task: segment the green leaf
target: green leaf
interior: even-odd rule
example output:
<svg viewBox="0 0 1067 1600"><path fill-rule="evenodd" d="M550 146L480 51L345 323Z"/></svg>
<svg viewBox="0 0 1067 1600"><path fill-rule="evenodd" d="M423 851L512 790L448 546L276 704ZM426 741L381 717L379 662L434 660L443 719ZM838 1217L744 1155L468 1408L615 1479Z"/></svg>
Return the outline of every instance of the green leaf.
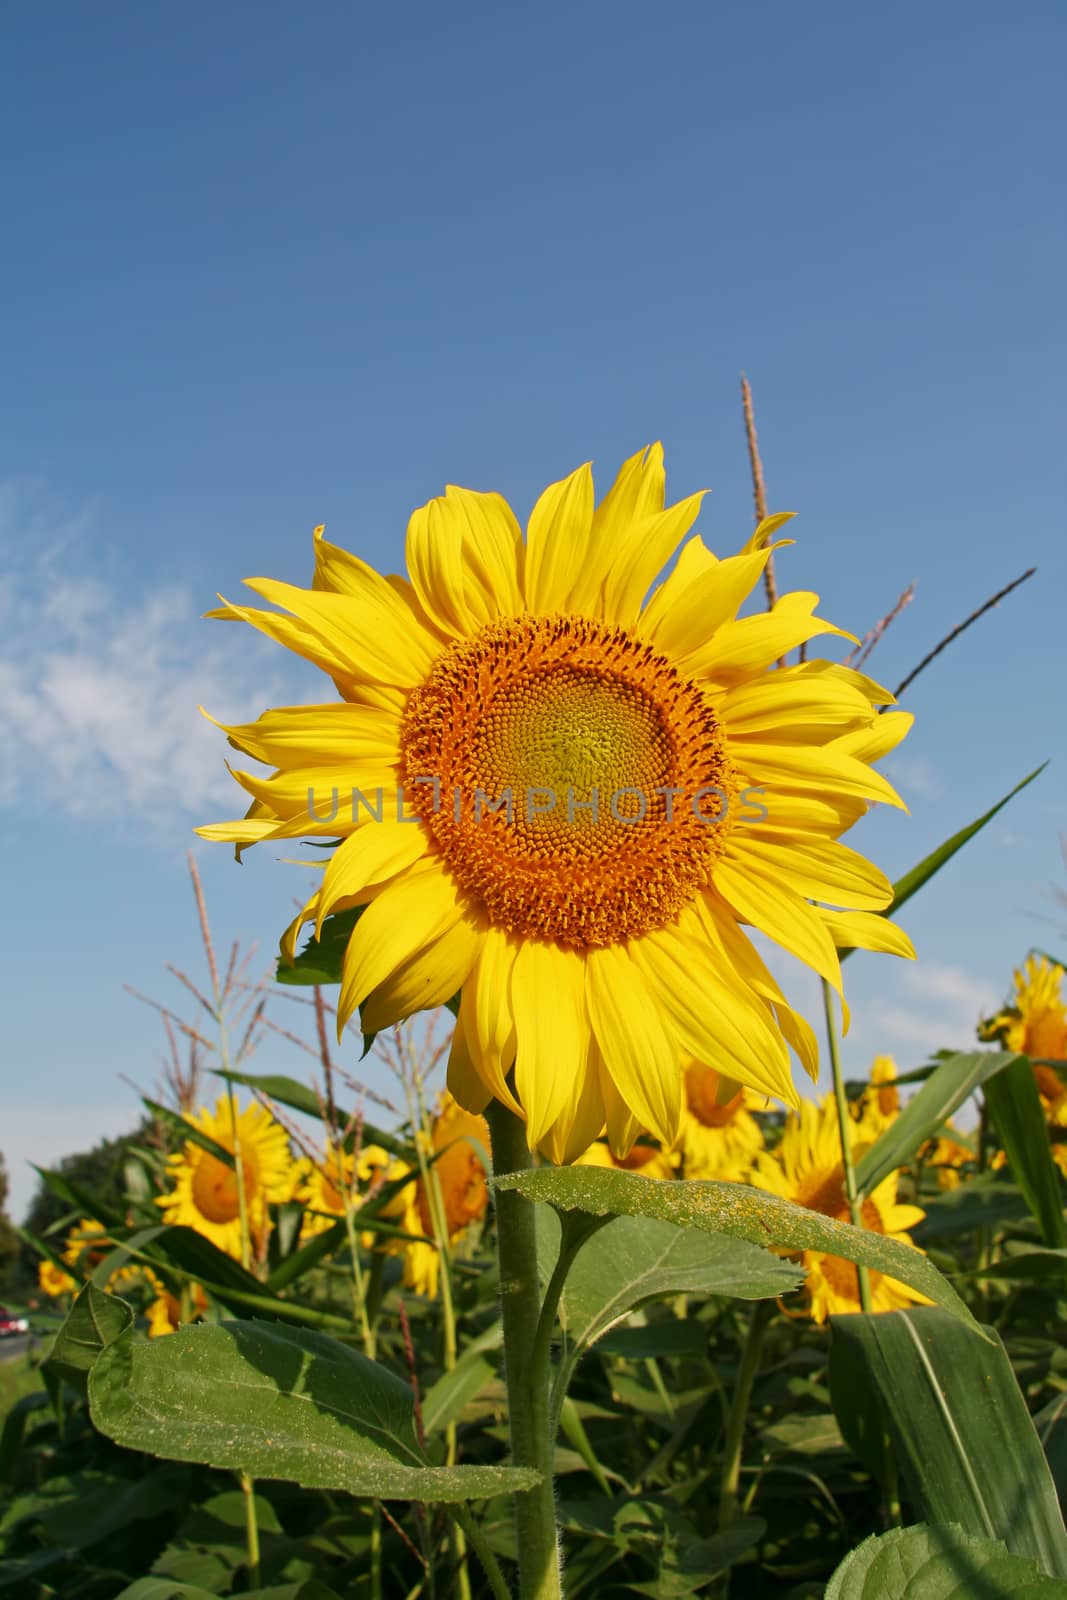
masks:
<svg viewBox="0 0 1067 1600"><path fill-rule="evenodd" d="M628 1172L591 1168L544 1168L504 1175L494 1180L497 1189L516 1189L532 1201L545 1202L560 1210L578 1209L594 1215L645 1216L714 1234L726 1235L771 1249L822 1251L871 1268L913 1287L977 1331L973 1316L953 1288L921 1253L895 1240L836 1221L751 1186L724 1182L684 1182L647 1179Z"/></svg>
<svg viewBox="0 0 1067 1600"><path fill-rule="evenodd" d="M283 1075L260 1075L220 1070L213 1074L229 1082L250 1088L281 1104L298 1111L322 1123L322 1102L312 1089L296 1080ZM378 1145L390 1153L409 1160L415 1159L411 1143L360 1119L360 1144L364 1150L371 1145ZM345 1141L346 1148L352 1148L355 1137L355 1131ZM349 1119L343 1116L342 1123Z"/></svg>
<svg viewBox="0 0 1067 1600"><path fill-rule="evenodd" d="M146 1576L136 1580L118 1593L115 1600L215 1600L214 1593L193 1584L176 1581L164 1576Z"/></svg>
<svg viewBox="0 0 1067 1600"><path fill-rule="evenodd" d="M974 1270L973 1276L984 1278L995 1278L1016 1281L1040 1281L1061 1280L1067 1275L1067 1249L1051 1248L1025 1248L1011 1249L999 1260Z"/></svg>
<svg viewBox="0 0 1067 1600"><path fill-rule="evenodd" d="M825 1590L825 1600L1010 1600L1063 1600L1065 1589L1062 1583L1041 1573L1033 1561L1009 1553L1001 1541L969 1535L958 1526L919 1524L868 1537L836 1570Z"/></svg>
<svg viewBox="0 0 1067 1600"><path fill-rule="evenodd" d="M1023 789L1045 770L1047 760L1017 784L1014 788L978 819L953 835L894 884L892 901L883 914L890 918L911 898L973 837L982 829ZM840 951L842 961L852 952L850 948Z"/></svg>
<svg viewBox="0 0 1067 1600"><path fill-rule="evenodd" d="M1013 1175L1041 1228L1044 1241L1048 1246L1061 1249L1067 1246L1067 1237L1059 1173L1051 1153L1048 1130L1032 1065L1026 1057L1020 1055L998 1078L985 1084L984 1096Z"/></svg>
<svg viewBox="0 0 1067 1600"><path fill-rule="evenodd" d="M1032 1419L1051 1471L1061 1505L1067 1502L1067 1392L1059 1392Z"/></svg>
<svg viewBox="0 0 1067 1600"><path fill-rule="evenodd" d="M233 1152L206 1134L196 1125L179 1112L147 1097L142 1097L142 1103L158 1119L179 1132L185 1140L198 1146L231 1168L235 1168L235 1157Z"/></svg>
<svg viewBox="0 0 1067 1600"><path fill-rule="evenodd" d="M476 1338L467 1344L453 1369L444 1373L428 1390L422 1401L423 1424L428 1435L440 1430L458 1418L469 1401L474 1399L496 1376L499 1362L487 1359L487 1352L496 1352L502 1347L503 1337L502 1322L496 1321Z"/></svg>
<svg viewBox="0 0 1067 1600"><path fill-rule="evenodd" d="M160 1456L297 1482L305 1487L334 1489L384 1499L455 1502L527 1490L539 1480L529 1469L467 1466L436 1468L428 1465L416 1438L411 1387L377 1363L323 1335L272 1324L233 1322L183 1328L164 1339L137 1343L127 1334L108 1347L92 1371L89 1386L90 1415L100 1431L124 1446Z"/></svg>
<svg viewBox="0 0 1067 1600"><path fill-rule="evenodd" d="M47 1187L82 1217L99 1222L106 1229L122 1226L123 1219L117 1212L102 1204L97 1196L90 1194L63 1174L29 1163Z"/></svg>
<svg viewBox="0 0 1067 1600"><path fill-rule="evenodd" d="M634 1311L657 1300L677 1294L724 1295L751 1300L777 1297L794 1291L805 1277L798 1267L743 1239L687 1229L640 1214L614 1217L578 1250L565 1282L558 1313L560 1325L575 1357ZM537 1213L539 1265L549 1272L559 1253L560 1225L553 1211L541 1207Z"/></svg>
<svg viewBox="0 0 1067 1600"><path fill-rule="evenodd" d="M992 1329L984 1341L936 1308L918 1308L902 1312L832 1317L831 1371L841 1350L866 1372L867 1390L881 1401L900 1467L917 1510L933 1522L958 1523L970 1535L1004 1541L1011 1553L1036 1559L1043 1570L1067 1578L1067 1538L1049 1468L1003 1345ZM837 1411L844 1435L849 1438L848 1417Z"/></svg>
<svg viewBox="0 0 1067 1600"><path fill-rule="evenodd" d="M132 1328L133 1312L125 1302L115 1296L102 1292L90 1281L78 1294L56 1337L53 1348L43 1367L54 1377L63 1380L83 1394L86 1390L87 1376L102 1352Z"/></svg>
<svg viewBox="0 0 1067 1600"><path fill-rule="evenodd" d="M11 1480L21 1447L29 1417L36 1410L48 1405L50 1399L44 1389L21 1396L9 1409L0 1430L0 1483Z"/></svg>
<svg viewBox="0 0 1067 1600"><path fill-rule="evenodd" d="M891 1124L864 1154L856 1166L856 1179L862 1193L869 1194L890 1173L910 1161L925 1141L935 1136L942 1125L975 1090L1022 1058L1009 1052L983 1050L954 1055L940 1063L922 1086L906 1103Z"/></svg>
<svg viewBox="0 0 1067 1600"><path fill-rule="evenodd" d="M923 1199L926 1216L912 1231L913 1241L925 1248L929 1242L945 1240L983 1228L996 1228L1030 1217L1029 1209L1019 1189L995 1173L975 1177L953 1189L942 1192L930 1199Z"/></svg>
<svg viewBox="0 0 1067 1600"><path fill-rule="evenodd" d="M334 913L325 917L318 940L312 933L292 964L279 958L276 971L276 981L281 984L296 986L329 986L341 983L343 959L352 933L360 916L366 908L361 906Z"/></svg>

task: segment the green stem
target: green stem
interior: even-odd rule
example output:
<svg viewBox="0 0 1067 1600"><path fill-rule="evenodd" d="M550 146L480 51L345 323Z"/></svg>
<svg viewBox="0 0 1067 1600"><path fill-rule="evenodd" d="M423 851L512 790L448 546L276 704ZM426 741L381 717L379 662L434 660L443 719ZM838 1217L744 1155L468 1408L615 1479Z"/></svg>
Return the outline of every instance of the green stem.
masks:
<svg viewBox="0 0 1067 1600"><path fill-rule="evenodd" d="M547 1411L550 1341L540 1323L541 1314L534 1205L514 1190L496 1191L496 1214L511 1452L514 1465L534 1468L542 1477L534 1489L514 1496L521 1600L562 1600L559 1554L552 1475L553 1453ZM493 1169L496 1176L527 1170L533 1165L522 1121L495 1100L486 1110L491 1134Z"/></svg>
<svg viewBox="0 0 1067 1600"><path fill-rule="evenodd" d="M754 1308L742 1352L742 1358L727 1424L719 1504L719 1528L723 1532L735 1521L738 1513L738 1492L744 1431L753 1385L758 1369L765 1333L774 1313L774 1301L759 1301Z"/></svg>
<svg viewBox="0 0 1067 1600"><path fill-rule="evenodd" d="M496 1600L511 1600L511 1593L502 1571L492 1550L469 1510L464 1505L450 1505L447 1509L481 1562Z"/></svg>
<svg viewBox="0 0 1067 1600"><path fill-rule="evenodd" d="M255 1505L254 1482L250 1475L242 1471L239 1476L244 1502L246 1541L249 1587L254 1590L260 1586L260 1557L257 1515Z"/></svg>
<svg viewBox="0 0 1067 1600"><path fill-rule="evenodd" d="M857 1228L863 1228L863 1199L856 1178L851 1149L851 1124L841 1067L831 987L824 978L822 984L827 1035L832 1069L841 1148L845 1191L852 1223ZM887 1524L891 1527L900 1526L902 1521L897 1468L891 1438L883 1415L881 1430L884 1492ZM856 1264L861 1311L869 1316L873 1311L870 1274L867 1266Z"/></svg>
<svg viewBox="0 0 1067 1600"><path fill-rule="evenodd" d="M857 1184L851 1148L851 1120L848 1108L841 1065L833 1006L833 993L828 982L823 978L822 986L827 1037L831 1063L844 1177L844 1189L852 1224L858 1228L863 1228L862 1198ZM873 1308L869 1271L866 1266L856 1265L860 1305L863 1312L870 1314Z"/></svg>

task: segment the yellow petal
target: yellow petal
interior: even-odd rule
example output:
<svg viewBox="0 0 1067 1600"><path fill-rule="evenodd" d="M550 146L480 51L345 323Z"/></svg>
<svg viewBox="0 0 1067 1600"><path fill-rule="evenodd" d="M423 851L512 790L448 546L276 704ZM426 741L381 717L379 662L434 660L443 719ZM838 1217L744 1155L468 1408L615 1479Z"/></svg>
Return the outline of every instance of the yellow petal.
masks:
<svg viewBox="0 0 1067 1600"><path fill-rule="evenodd" d="M750 740L731 747L731 755L739 771L754 785L767 787L772 793L779 782L800 790L831 791L839 795L884 803L906 811L906 807L893 787L882 775L841 747L846 741L840 740L815 748Z"/></svg>
<svg viewBox="0 0 1067 1600"><path fill-rule="evenodd" d="M699 514L705 491L701 491L663 511L633 524L627 533L620 533L614 560L604 581L601 613L606 619L628 627L635 622L653 583L668 563Z"/></svg>
<svg viewBox="0 0 1067 1600"><path fill-rule="evenodd" d="M276 708L264 712L253 724L224 725L200 708L203 715L226 733L231 745L270 767L318 765L370 760L383 764L399 760L399 720L390 714L340 701L325 704Z"/></svg>
<svg viewBox="0 0 1067 1600"><path fill-rule="evenodd" d="M316 634L343 672L400 688L413 688L424 679L443 646L425 630L383 578L365 598L304 589L274 580L259 578L245 580L246 586L268 601L288 611Z"/></svg>
<svg viewBox="0 0 1067 1600"><path fill-rule="evenodd" d="M517 946L500 929L489 927L464 992L462 1006L468 1043L476 1068L496 1099L521 1116L522 1108L505 1081L516 1055L516 1028L511 1006L511 979Z"/></svg>
<svg viewBox="0 0 1067 1600"><path fill-rule="evenodd" d="M541 1153L557 1165L570 1165L598 1138L605 1125L605 1110L597 1067L593 1061L587 1061L584 1070L575 1074L571 1089L560 1113L539 1146Z"/></svg>
<svg viewBox="0 0 1067 1600"><path fill-rule="evenodd" d="M751 924L822 976L841 994L842 990L840 967L835 947L817 911L800 895L782 885L773 874L765 873L762 867L747 863L743 869L726 860L719 860L714 869L715 888L739 918Z"/></svg>
<svg viewBox="0 0 1067 1600"><path fill-rule="evenodd" d="M857 948L893 954L906 959L916 959L912 941L901 928L884 916L862 911L834 911L818 908L820 919L838 949Z"/></svg>
<svg viewBox="0 0 1067 1600"><path fill-rule="evenodd" d="M503 497L449 486L444 497L437 497L412 514L408 527L406 553L408 567L420 605L442 632L464 639L500 615L512 615L523 609L520 584L523 556L521 530Z"/></svg>
<svg viewBox="0 0 1067 1600"><path fill-rule="evenodd" d="M664 1021L644 976L624 946L593 948L586 957L588 1009L593 1028L607 1071L622 1097L643 1127L670 1146L678 1136L682 1109L682 1076L678 1048Z"/></svg>
<svg viewBox="0 0 1067 1600"><path fill-rule="evenodd" d="M773 535L795 517L795 512L782 512L765 517L759 522L740 553L749 554L763 549L769 542Z"/></svg>
<svg viewBox="0 0 1067 1600"><path fill-rule="evenodd" d="M229 767L236 781L280 819L293 819L297 834L321 832L324 825L330 837L348 831L372 808L384 817L396 812L399 779L396 767L383 764L354 763L335 766L312 766L280 771L268 778Z"/></svg>
<svg viewBox="0 0 1067 1600"><path fill-rule="evenodd" d="M716 630L735 617L739 608L762 577L773 550L765 549L746 555L733 556L718 562L710 573L687 583L672 574L657 593L639 624L639 630L657 649L679 663L685 671L691 658L702 659L702 654Z"/></svg>
<svg viewBox="0 0 1067 1600"><path fill-rule="evenodd" d="M454 882L433 862L424 862L384 890L367 908L356 925L344 955L338 1011L338 1038L349 1019L373 989L462 918L465 908L458 898Z"/></svg>
<svg viewBox="0 0 1067 1600"><path fill-rule="evenodd" d="M609 1147L613 1155L620 1160L627 1156L643 1129L637 1118L617 1087L595 1042L590 1063L596 1067L600 1092L605 1108L606 1128Z"/></svg>
<svg viewBox="0 0 1067 1600"><path fill-rule="evenodd" d="M656 444L638 452L623 464L611 488L594 511L588 548L570 595L570 608L587 614L600 615L604 582L622 547L630 540L634 527L663 510L665 481L662 445Z"/></svg>
<svg viewBox="0 0 1067 1600"><path fill-rule="evenodd" d="M464 1007L467 1003L465 990L461 1001L460 1012L453 1035L447 1070L447 1086L454 1099L466 1110L476 1114L481 1114L493 1097L490 1089L479 1074L470 1050L464 1020Z"/></svg>
<svg viewBox="0 0 1067 1600"><path fill-rule="evenodd" d="M511 1008L516 1030L515 1089L526 1115L528 1143L531 1149L538 1147L561 1112L578 1074L585 1075L590 1033L586 1010L584 957L552 945L529 941L520 943L515 955L511 979Z"/></svg>
<svg viewBox="0 0 1067 1600"><path fill-rule="evenodd" d="M793 648L820 634L834 634L856 643L854 636L810 614L819 598L814 593L796 591L780 597L771 611L724 623L704 647L687 658L687 672L726 683L766 668Z"/></svg>
<svg viewBox="0 0 1067 1600"><path fill-rule="evenodd" d="M781 1034L773 1025L770 1012L741 982L723 975L705 939L685 936L680 927L663 929L632 943L632 956L649 983L652 1004L665 1013L682 1050L718 1072L767 1095L795 1104L796 1096L790 1074L788 1052Z"/></svg>
<svg viewBox="0 0 1067 1600"><path fill-rule="evenodd" d="M361 1008L361 1023L365 1033L376 1033L418 1012L445 1004L460 992L469 975L484 936L484 930L477 917L465 917L400 967L368 995Z"/></svg>
<svg viewBox="0 0 1067 1600"><path fill-rule="evenodd" d="M758 863L765 875L774 876L805 898L851 908L881 911L892 902L893 888L887 877L864 856L837 841L802 837L763 826L732 830L726 843L725 856L743 872L752 863Z"/></svg>
<svg viewBox="0 0 1067 1600"><path fill-rule="evenodd" d="M842 739L838 747L862 762L868 763L877 761L896 748L912 726L914 719L913 714L905 712L885 712L874 719L872 723Z"/></svg>
<svg viewBox="0 0 1067 1600"><path fill-rule="evenodd" d="M379 823L371 821L341 842L328 861L319 895L319 906L315 937L320 937L322 921L339 899L346 898L357 904L398 874L414 865L429 849L429 838L421 824L386 821Z"/></svg>
<svg viewBox="0 0 1067 1600"><path fill-rule="evenodd" d="M572 589L578 580L588 550L593 514L593 480L589 464L585 464L563 480L547 487L533 508L528 524L525 579L526 601L531 613L545 615L567 610Z"/></svg>

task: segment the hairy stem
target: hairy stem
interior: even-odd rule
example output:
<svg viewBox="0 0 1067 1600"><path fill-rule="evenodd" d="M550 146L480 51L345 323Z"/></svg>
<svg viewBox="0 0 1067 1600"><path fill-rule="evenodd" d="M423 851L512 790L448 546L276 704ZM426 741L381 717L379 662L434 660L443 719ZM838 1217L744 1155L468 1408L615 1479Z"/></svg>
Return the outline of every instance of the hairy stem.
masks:
<svg viewBox="0 0 1067 1600"><path fill-rule="evenodd" d="M514 1190L496 1191L496 1203L505 1362L512 1464L533 1468L542 1475L537 1487L514 1497L521 1600L561 1600L562 1592L552 1473L553 1442L549 1431L548 1392L550 1342L542 1325L534 1205ZM528 1169L533 1165L521 1120L494 1100L488 1109L494 1176Z"/></svg>

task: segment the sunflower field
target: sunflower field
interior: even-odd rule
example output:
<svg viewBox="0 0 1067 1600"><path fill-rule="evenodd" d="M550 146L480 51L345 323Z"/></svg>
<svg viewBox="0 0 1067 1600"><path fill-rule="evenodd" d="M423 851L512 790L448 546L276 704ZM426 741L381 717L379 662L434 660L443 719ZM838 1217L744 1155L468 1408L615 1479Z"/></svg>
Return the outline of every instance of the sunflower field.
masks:
<svg viewBox="0 0 1067 1600"><path fill-rule="evenodd" d="M206 972L191 1023L164 1008L172 1065L125 1157L122 1199L105 1203L58 1170L42 1174L64 1215L25 1243L36 1255L34 1386L9 1407L0 1440L0 1591L29 1600L173 1600L242 1595L274 1600L556 1600L630 1595L798 1600L1048 1600L1067 1595L1067 1352L1067 991L1054 952L1024 952L1001 1011L977 1021L973 1049L903 1063L878 1055L858 1082L844 1076L838 1042L849 1021L841 968L855 948L913 960L912 942L892 918L1038 773L1027 775L894 884L843 837L876 805L903 805L877 764L906 737L913 715L863 669L880 633L861 641L818 615L815 594L777 587L786 515L759 514L740 550L719 558L694 531L701 496L668 505L659 446L637 452L598 499L588 467L543 491L524 531L502 496L451 488L410 517L406 576L383 576L315 530L311 587L249 579L265 610L226 599L214 616L245 623L316 668L318 702L266 709L256 722L225 726L245 813L198 830L235 851L304 840L318 872L265 981L217 958L194 864ZM818 976L822 1015L795 1010L768 961L775 946ZM303 1052L291 1076L255 1070L265 1038ZM389 1071L388 1095L359 1081L359 1038ZM282 1004L301 1008L299 1029L275 1021Z"/></svg>

